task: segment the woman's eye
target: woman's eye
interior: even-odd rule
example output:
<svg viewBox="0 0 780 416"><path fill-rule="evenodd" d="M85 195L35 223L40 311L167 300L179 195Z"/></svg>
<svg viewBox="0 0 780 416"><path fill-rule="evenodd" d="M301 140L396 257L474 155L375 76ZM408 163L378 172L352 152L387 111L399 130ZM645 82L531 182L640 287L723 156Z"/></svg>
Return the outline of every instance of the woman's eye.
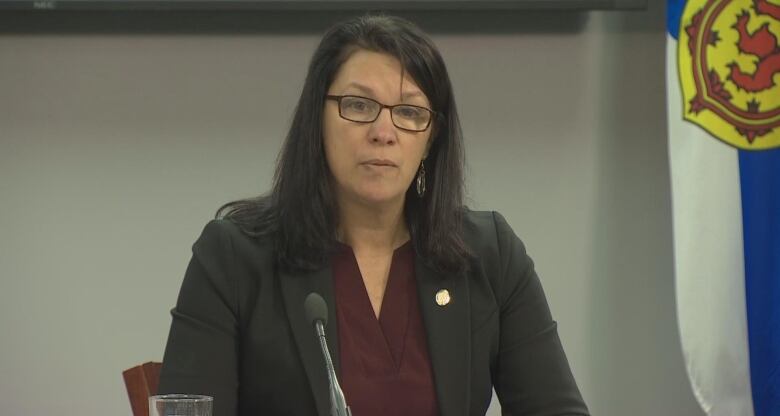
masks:
<svg viewBox="0 0 780 416"><path fill-rule="evenodd" d="M352 100L347 102L347 108L354 111L358 111L360 112L367 111L369 106L367 102L360 100Z"/></svg>
<svg viewBox="0 0 780 416"><path fill-rule="evenodd" d="M407 118L417 118L421 117L422 110L414 107L396 107L396 113L400 116Z"/></svg>

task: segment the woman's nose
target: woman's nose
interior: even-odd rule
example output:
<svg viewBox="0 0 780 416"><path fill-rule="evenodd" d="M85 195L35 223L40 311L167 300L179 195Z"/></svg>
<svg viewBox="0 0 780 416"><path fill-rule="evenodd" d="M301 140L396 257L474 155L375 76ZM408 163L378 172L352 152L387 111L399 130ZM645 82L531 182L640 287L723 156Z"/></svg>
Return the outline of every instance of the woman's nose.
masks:
<svg viewBox="0 0 780 416"><path fill-rule="evenodd" d="M373 143L390 144L397 142L397 129L393 123L390 109L385 108L380 111L378 118L373 122L369 131L369 138Z"/></svg>

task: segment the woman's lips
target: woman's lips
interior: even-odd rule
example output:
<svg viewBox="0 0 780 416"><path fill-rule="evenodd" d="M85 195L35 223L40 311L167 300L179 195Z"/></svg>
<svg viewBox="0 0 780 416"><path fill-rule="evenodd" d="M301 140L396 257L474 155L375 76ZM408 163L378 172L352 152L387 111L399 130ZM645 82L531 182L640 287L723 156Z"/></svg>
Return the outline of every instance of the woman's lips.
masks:
<svg viewBox="0 0 780 416"><path fill-rule="evenodd" d="M390 160L384 159L373 159L362 162L361 164L365 165L381 167L397 167L397 164Z"/></svg>

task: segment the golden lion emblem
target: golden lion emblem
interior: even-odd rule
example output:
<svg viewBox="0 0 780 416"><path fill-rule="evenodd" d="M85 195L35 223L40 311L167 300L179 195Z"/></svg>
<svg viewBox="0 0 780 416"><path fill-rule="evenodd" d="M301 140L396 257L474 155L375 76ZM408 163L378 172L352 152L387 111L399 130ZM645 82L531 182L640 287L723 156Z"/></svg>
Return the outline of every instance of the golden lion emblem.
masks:
<svg viewBox="0 0 780 416"><path fill-rule="evenodd" d="M678 72L684 99L684 119L700 126L722 141L741 149L758 150L780 147L780 6L767 0L689 0L682 15L678 46Z"/></svg>

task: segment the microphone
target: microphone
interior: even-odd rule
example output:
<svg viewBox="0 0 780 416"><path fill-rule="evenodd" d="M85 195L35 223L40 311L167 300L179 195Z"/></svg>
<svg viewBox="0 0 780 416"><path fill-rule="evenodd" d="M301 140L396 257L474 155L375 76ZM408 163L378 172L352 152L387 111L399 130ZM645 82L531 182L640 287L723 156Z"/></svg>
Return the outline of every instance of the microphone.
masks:
<svg viewBox="0 0 780 416"><path fill-rule="evenodd" d="M328 314L326 303L322 296L315 292L311 292L306 298L304 304L304 308L307 319L315 328L325 360L327 373L329 379L331 408L330 412L331 416L352 416L349 408L346 404L345 398L338 382L336 374L329 351L327 346L324 328L327 324Z"/></svg>

